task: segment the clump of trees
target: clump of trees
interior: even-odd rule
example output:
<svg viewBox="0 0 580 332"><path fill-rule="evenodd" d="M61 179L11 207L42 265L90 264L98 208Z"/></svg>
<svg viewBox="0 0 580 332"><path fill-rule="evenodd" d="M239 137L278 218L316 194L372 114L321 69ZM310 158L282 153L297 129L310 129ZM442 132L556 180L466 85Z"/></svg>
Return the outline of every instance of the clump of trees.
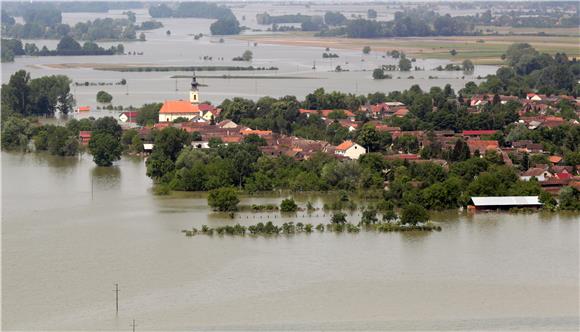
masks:
<svg viewBox="0 0 580 332"><path fill-rule="evenodd" d="M210 25L210 30L213 35L235 35L240 33L241 29L238 20L233 15L228 17L220 18L215 22Z"/></svg>
<svg viewBox="0 0 580 332"><path fill-rule="evenodd" d="M34 79L31 79L29 73L23 70L19 70L11 76L7 84L2 84L2 94L1 99L2 115L6 116L14 113L23 116L53 116L57 112L65 114L72 110L74 104L74 100L70 90L71 81L68 77L61 75L46 76Z"/></svg>
<svg viewBox="0 0 580 332"><path fill-rule="evenodd" d="M294 212L298 210L298 206L295 202L293 198L289 198L282 200L282 201L280 205L280 211L285 212Z"/></svg>
<svg viewBox="0 0 580 332"><path fill-rule="evenodd" d="M235 61L252 61L253 57L253 52L249 50L247 50L241 55L243 56L238 56L233 58L232 60Z"/></svg>
<svg viewBox="0 0 580 332"><path fill-rule="evenodd" d="M120 159L123 149L121 144L122 128L113 117L103 117L94 121L92 128L92 134L89 143L89 150L93 157L93 161L99 166L111 166L113 162Z"/></svg>
<svg viewBox="0 0 580 332"><path fill-rule="evenodd" d="M229 212L237 211L238 207L239 199L237 192L234 188L227 187L225 188L220 188L210 191L207 198L209 206L216 211Z"/></svg>
<svg viewBox="0 0 580 332"><path fill-rule="evenodd" d="M97 92L96 97L97 102L102 103L109 103L111 102L113 98L111 94L110 94L105 91L101 90L102 91Z"/></svg>

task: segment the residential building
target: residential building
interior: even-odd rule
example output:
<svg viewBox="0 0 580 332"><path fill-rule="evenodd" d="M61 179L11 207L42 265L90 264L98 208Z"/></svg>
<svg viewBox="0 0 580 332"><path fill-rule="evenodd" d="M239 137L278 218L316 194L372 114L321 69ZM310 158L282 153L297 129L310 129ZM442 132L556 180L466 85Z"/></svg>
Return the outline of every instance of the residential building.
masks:
<svg viewBox="0 0 580 332"><path fill-rule="evenodd" d="M362 155L366 153L365 148L360 145L349 140L347 140L337 146L334 153L339 156L346 157L350 159L357 159Z"/></svg>

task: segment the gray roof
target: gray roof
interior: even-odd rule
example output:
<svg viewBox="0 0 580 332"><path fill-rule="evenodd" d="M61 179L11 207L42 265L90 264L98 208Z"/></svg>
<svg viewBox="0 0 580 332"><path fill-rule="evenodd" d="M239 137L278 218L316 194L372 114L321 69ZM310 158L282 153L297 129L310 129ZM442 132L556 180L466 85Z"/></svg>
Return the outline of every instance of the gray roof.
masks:
<svg viewBox="0 0 580 332"><path fill-rule="evenodd" d="M539 201L539 196L491 196L487 197L470 197L475 206L520 206L539 205L543 205Z"/></svg>

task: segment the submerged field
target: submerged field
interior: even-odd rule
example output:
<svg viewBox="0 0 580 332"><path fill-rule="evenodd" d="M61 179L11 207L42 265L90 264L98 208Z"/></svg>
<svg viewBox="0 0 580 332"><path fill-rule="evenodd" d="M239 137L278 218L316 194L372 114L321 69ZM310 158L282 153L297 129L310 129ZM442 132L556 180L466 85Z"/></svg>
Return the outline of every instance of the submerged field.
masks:
<svg viewBox="0 0 580 332"><path fill-rule="evenodd" d="M580 56L580 50L578 46L580 42L580 34L565 36L507 35L464 36L442 37L420 37L365 39L357 39L337 37L315 37L313 33L301 33L258 35L244 35L236 37L237 39L267 44L289 45L311 47L327 47L333 49L361 49L368 44L373 51L384 52L391 50L401 50L411 56L424 59L446 59L456 61L461 61L469 58L477 64L502 64L501 56L511 44L519 42L529 43L539 51L549 53L564 52L572 57ZM457 55L453 56L448 52L453 49L457 50ZM568 34L571 31L565 29Z"/></svg>

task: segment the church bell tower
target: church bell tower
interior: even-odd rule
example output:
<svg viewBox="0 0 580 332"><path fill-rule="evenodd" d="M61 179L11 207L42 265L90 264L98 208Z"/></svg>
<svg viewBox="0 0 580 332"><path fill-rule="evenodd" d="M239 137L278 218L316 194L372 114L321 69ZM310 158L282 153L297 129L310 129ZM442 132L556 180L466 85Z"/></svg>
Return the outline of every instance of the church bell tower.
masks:
<svg viewBox="0 0 580 332"><path fill-rule="evenodd" d="M193 73L191 85L191 89L189 95L189 97L190 103L194 104L198 104L199 102L199 96L198 83L196 79L195 70Z"/></svg>

